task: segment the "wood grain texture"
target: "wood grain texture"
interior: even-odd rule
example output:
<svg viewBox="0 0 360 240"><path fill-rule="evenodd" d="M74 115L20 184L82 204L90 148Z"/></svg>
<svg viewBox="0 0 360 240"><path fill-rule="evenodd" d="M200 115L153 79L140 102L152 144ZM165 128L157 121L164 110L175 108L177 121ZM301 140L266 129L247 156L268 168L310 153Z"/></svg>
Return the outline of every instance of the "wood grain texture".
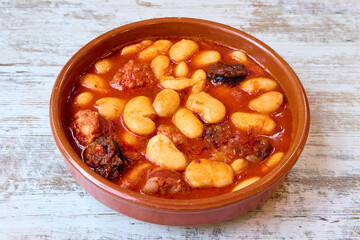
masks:
<svg viewBox="0 0 360 240"><path fill-rule="evenodd" d="M360 38L360 5L358 1L295 1L291 0L275 1L234 1L228 0L172 1L156 0L116 1L112 0L96 1L24 1L16 0L0 2L0 179L0 239L320 239L360 239ZM52 86L63 65L79 48L98 35L118 26L144 19L168 16L193 17L216 21L242 30L264 41L288 61L300 78L309 98L311 114L311 127L308 142L298 162L282 186L264 203L244 215L224 222L198 227L172 227L149 224L126 217L107 208L86 193L68 173L52 138L48 118L48 106Z"/></svg>

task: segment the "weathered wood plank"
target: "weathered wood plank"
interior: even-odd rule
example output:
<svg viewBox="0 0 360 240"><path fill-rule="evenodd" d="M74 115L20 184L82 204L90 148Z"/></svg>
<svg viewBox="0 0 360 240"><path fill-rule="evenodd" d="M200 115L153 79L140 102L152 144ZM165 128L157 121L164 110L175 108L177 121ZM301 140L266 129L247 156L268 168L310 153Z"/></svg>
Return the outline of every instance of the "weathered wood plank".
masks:
<svg viewBox="0 0 360 240"><path fill-rule="evenodd" d="M309 1L277 0L265 1L261 0L236 2L228 0L220 2L214 0L186 1L140 0L112 1L17 1L0 1L0 224L0 239L212 239L360 239L360 165L356 163L360 157L360 34L360 1ZM126 217L107 208L87 194L68 173L52 138L48 118L48 105L52 86L63 65L79 48L100 34L118 26L144 19L168 16L194 17L220 22L245 31L264 41L288 61L300 78L308 95L311 112L311 127L308 142L298 162L282 186L264 203L242 216L220 223L196 227L172 227L149 224Z"/></svg>

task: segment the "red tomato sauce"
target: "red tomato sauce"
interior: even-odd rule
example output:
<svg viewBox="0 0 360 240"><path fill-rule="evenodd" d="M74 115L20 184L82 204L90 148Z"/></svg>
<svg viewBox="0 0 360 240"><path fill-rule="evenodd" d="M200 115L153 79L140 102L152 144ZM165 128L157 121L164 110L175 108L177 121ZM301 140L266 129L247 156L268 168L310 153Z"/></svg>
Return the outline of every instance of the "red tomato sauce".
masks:
<svg viewBox="0 0 360 240"><path fill-rule="evenodd" d="M231 122L230 117L233 112L256 112L249 108L249 101L265 92L261 91L254 93L249 93L240 88L240 83L236 86L228 86L221 84L213 84L208 80L204 91L223 103L226 108L226 117L219 123L226 127L232 135L239 139L238 143L245 145L252 139L260 137L267 139L272 148L268 157L277 152L287 152L291 141L292 123L291 108L282 89L278 86L276 90L284 95L284 101L278 110L268 114L276 123L276 129L270 134L263 134L255 131L249 132L242 132ZM104 57L111 62L111 68L107 73L101 74L101 78L105 80L106 91L97 91L82 85L79 80L86 74L97 74L93 65L84 74L79 76L68 96L63 121L67 136L72 146L81 158L85 147L80 145L74 137L71 130L71 124L74 120L74 115L77 111L88 109L95 112L99 111L95 105L95 100L106 97L114 97L123 99L127 101L137 96L146 96L152 101L163 88L158 83L150 88L139 88L121 91L110 86L110 81L119 69L123 67L130 60L143 63L136 58L136 54L122 56L119 50L114 50L111 55ZM159 167L148 159L146 155L146 146L149 139L156 135L156 131L150 135L142 136L131 133L138 141L136 145L130 146L124 142L123 135L130 132L122 117L111 120L101 117L102 124L108 124L113 139L117 142L128 159L128 164L122 171L121 176L110 180L122 186L123 178L129 171L142 163L148 163L152 166L141 176L139 180L131 189L135 191L142 192L141 188L145 183L151 170ZM233 183L224 187L190 187L186 193L181 192L173 194L167 193L153 195L159 197L179 199L193 199L211 197L229 192L239 183L244 180L255 176L262 177L272 169L261 171L267 159L257 162L250 162L245 170L235 175ZM214 153L214 148L210 148L203 136L199 138L186 138L186 144L178 148L187 156L189 162L201 158L211 158ZM199 44L199 51L208 50L218 51L222 57L221 61L231 64L239 63L230 57L230 53L235 49L215 43L193 39ZM248 55L248 61L244 64L248 72L246 79L257 77L274 78ZM93 100L84 108L75 103L75 97L82 92L92 92ZM156 116L153 120L156 126L167 125L176 128L172 121L172 116L164 118ZM185 103L190 94L190 89L177 91L181 99L180 107L185 107ZM232 154L229 158L223 160L226 164L230 164L241 155ZM191 73L197 69L191 58L186 62ZM176 65L175 61L170 61L170 66L166 74L173 75L173 69ZM166 38L174 43L180 40L180 38ZM211 125L202 121L206 129ZM203 68L207 72L208 66ZM237 150L231 149L231 153Z"/></svg>

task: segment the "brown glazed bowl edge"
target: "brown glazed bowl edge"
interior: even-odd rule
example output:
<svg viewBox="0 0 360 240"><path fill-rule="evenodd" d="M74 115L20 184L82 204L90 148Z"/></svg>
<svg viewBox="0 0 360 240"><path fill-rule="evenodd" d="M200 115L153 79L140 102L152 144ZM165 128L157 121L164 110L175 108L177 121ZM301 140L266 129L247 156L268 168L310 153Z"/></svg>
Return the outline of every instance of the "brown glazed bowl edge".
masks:
<svg viewBox="0 0 360 240"><path fill-rule="evenodd" d="M81 186L93 196L107 206L130 217L149 222L168 225L200 225L224 220L238 215L247 211L256 206L270 196L283 181L297 160L305 145L309 130L310 115L308 102L303 86L293 70L275 51L259 40L241 31L225 25L205 20L186 18L162 18L146 20L125 25L107 32L91 41L83 47L69 60L61 71L54 85L50 101L50 119L51 127L55 141L61 153L70 172ZM238 191L217 196L212 198L183 200L164 199L148 196L125 189L103 178L88 167L75 152L66 138L62 122L62 111L65 103L64 96L70 85L69 75L77 67L85 71L84 66L90 62L78 63L93 49L97 47L103 52L96 52L98 58L115 48L110 43L112 38L121 40L120 34L135 33L138 29L155 27L160 32L157 36L166 36L166 32L175 26L180 28L184 26L185 32L192 28L197 31L198 35L179 33L183 37L189 36L205 38L234 47L230 42L241 38L241 44L245 44L245 51L262 63L279 82L288 97L293 113L293 137L291 146L280 163L269 173L257 182L245 188ZM209 32L214 33L223 33L224 39L218 36L215 41L213 35L209 36ZM291 85L277 79L282 75L289 79ZM136 39L146 38L144 36Z"/></svg>

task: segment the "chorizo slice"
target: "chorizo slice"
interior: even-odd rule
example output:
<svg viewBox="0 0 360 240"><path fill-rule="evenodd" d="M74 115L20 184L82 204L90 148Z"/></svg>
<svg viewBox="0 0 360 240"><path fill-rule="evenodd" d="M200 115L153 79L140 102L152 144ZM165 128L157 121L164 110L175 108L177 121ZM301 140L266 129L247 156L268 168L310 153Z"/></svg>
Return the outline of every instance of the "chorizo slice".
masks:
<svg viewBox="0 0 360 240"><path fill-rule="evenodd" d="M91 143L97 138L100 136L100 122L99 118L98 113L90 110L82 110L80 111L79 111L74 115L75 119L72 123L70 127L71 130L73 135L78 142L80 144L84 146L85 146Z"/></svg>
<svg viewBox="0 0 360 240"><path fill-rule="evenodd" d="M141 63L137 63L133 60L128 61L123 67L118 70L110 82L110 84L112 87L121 91L138 88L148 88L152 87L155 83L155 77L149 65Z"/></svg>

